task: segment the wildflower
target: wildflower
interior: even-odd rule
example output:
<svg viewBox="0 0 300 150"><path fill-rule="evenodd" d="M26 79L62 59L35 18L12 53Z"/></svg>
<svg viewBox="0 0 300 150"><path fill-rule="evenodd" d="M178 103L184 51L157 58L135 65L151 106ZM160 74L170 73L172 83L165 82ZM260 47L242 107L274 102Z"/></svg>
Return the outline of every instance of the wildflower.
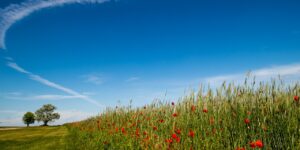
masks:
<svg viewBox="0 0 300 150"><path fill-rule="evenodd" d="M299 96L294 96L294 101L297 102L299 101Z"/></svg>
<svg viewBox="0 0 300 150"><path fill-rule="evenodd" d="M236 150L247 150L243 147L237 147Z"/></svg>
<svg viewBox="0 0 300 150"><path fill-rule="evenodd" d="M171 115L174 117L177 117L178 115L179 114L175 113Z"/></svg>
<svg viewBox="0 0 300 150"><path fill-rule="evenodd" d="M162 119L160 119L159 122L162 123L165 121Z"/></svg>
<svg viewBox="0 0 300 150"><path fill-rule="evenodd" d="M136 136L138 136L138 138L140 134L139 133L139 129L137 128L135 132Z"/></svg>
<svg viewBox="0 0 300 150"><path fill-rule="evenodd" d="M203 112L206 113L209 111L205 108L204 110L203 108Z"/></svg>
<svg viewBox="0 0 300 150"><path fill-rule="evenodd" d="M173 143L173 140L171 139L166 139L166 142L169 143Z"/></svg>
<svg viewBox="0 0 300 150"><path fill-rule="evenodd" d="M174 102L171 103L173 107L175 104Z"/></svg>
<svg viewBox="0 0 300 150"><path fill-rule="evenodd" d="M172 133L172 137L175 141L176 140L177 143L179 143L181 139L179 138L181 137L177 136L178 135L174 133L173 135Z"/></svg>
<svg viewBox="0 0 300 150"><path fill-rule="evenodd" d="M146 109L146 106L144 106L144 109Z"/></svg>
<svg viewBox="0 0 300 150"><path fill-rule="evenodd" d="M263 148L263 142L261 140L257 140L255 143L257 147L262 148Z"/></svg>
<svg viewBox="0 0 300 150"><path fill-rule="evenodd" d="M251 148L255 148L256 147L256 143L255 142L251 142L250 145Z"/></svg>
<svg viewBox="0 0 300 150"><path fill-rule="evenodd" d="M217 131L217 129L215 128L212 129L212 134L215 134Z"/></svg>
<svg viewBox="0 0 300 150"><path fill-rule="evenodd" d="M175 132L178 134L181 134L181 130L179 129L178 128Z"/></svg>
<svg viewBox="0 0 300 150"><path fill-rule="evenodd" d="M147 132L145 131L142 133L145 135L147 135Z"/></svg>
<svg viewBox="0 0 300 150"><path fill-rule="evenodd" d="M251 111L247 111L247 115L251 115Z"/></svg>
<svg viewBox="0 0 300 150"><path fill-rule="evenodd" d="M106 145L109 143L106 141L104 141L103 144Z"/></svg>
<svg viewBox="0 0 300 150"><path fill-rule="evenodd" d="M195 135L195 133L191 130L190 129L188 136L192 137L192 139Z"/></svg>
<svg viewBox="0 0 300 150"><path fill-rule="evenodd" d="M121 130L123 134L126 134L125 128L123 127L122 126Z"/></svg>
<svg viewBox="0 0 300 150"><path fill-rule="evenodd" d="M244 120L245 124L249 124L250 122L251 121L247 118Z"/></svg>
<svg viewBox="0 0 300 150"><path fill-rule="evenodd" d="M211 126L212 125L214 124L214 118L212 116L209 121Z"/></svg>
<svg viewBox="0 0 300 150"><path fill-rule="evenodd" d="M155 130L159 129L155 126L153 128L153 130L157 131Z"/></svg>
<svg viewBox="0 0 300 150"><path fill-rule="evenodd" d="M191 111L194 112L195 112L196 108L196 106L194 105L191 106Z"/></svg>
<svg viewBox="0 0 300 150"><path fill-rule="evenodd" d="M117 132L120 130L117 128L114 130Z"/></svg>
<svg viewBox="0 0 300 150"><path fill-rule="evenodd" d="M175 139L177 143L180 143L180 139L181 141L180 137L178 137Z"/></svg>
<svg viewBox="0 0 300 150"><path fill-rule="evenodd" d="M177 138L177 134L173 133L175 134L172 134L172 138L176 139Z"/></svg>

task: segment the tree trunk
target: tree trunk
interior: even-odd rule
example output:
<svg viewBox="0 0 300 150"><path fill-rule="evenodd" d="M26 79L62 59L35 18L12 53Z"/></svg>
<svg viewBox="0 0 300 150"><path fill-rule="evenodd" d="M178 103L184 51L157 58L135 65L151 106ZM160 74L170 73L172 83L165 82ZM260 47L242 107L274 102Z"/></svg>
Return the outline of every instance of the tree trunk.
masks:
<svg viewBox="0 0 300 150"><path fill-rule="evenodd" d="M48 126L48 123L47 125L48 121L44 121L44 125L42 126Z"/></svg>
<svg viewBox="0 0 300 150"><path fill-rule="evenodd" d="M29 127L29 123L27 123L27 127Z"/></svg>

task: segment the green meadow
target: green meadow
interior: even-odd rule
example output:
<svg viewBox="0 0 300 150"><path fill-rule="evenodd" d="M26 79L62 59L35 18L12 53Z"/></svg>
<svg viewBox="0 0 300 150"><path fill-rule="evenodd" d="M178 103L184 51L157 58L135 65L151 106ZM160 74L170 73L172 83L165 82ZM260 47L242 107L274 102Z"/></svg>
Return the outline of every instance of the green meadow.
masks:
<svg viewBox="0 0 300 150"><path fill-rule="evenodd" d="M70 137L72 138L70 145L73 149L136 149L146 150L151 149L160 149L182 150L186 149L195 150L243 150L247 149L284 150L295 150L300 149L300 104L299 100L300 88L299 84L287 85L282 81L273 80L267 83L260 83L246 79L244 84L236 85L232 83L223 85L216 89L207 88L200 86L199 92L192 92L179 100L174 102L154 101L153 103L140 108L134 108L130 106L120 106L113 108L109 108L100 115L81 122L72 123L68 125Z"/></svg>
<svg viewBox="0 0 300 150"><path fill-rule="evenodd" d="M41 150L45 149L98 150L106 149L111 150L135 149L142 150L160 149L181 150L189 149L192 150L235 150L261 149L268 150L295 150L300 149L300 85L296 83L292 85L285 85L285 83L279 80L266 83L257 83L253 81L250 82L246 80L243 85L225 84L216 89L206 88L200 86L199 92L193 92L183 97L178 101L171 102L167 101L154 101L153 103L137 108L130 106L117 106L113 108L108 108L99 115L79 122L75 122L56 127L34 127L6 130L0 129L0 150L21 149L32 149Z"/></svg>
<svg viewBox="0 0 300 150"><path fill-rule="evenodd" d="M40 127L18 128L0 128L0 149L3 150L45 150L49 149L54 150L66 149L66 137L68 133L68 131L66 127L62 126L57 126L59 127Z"/></svg>

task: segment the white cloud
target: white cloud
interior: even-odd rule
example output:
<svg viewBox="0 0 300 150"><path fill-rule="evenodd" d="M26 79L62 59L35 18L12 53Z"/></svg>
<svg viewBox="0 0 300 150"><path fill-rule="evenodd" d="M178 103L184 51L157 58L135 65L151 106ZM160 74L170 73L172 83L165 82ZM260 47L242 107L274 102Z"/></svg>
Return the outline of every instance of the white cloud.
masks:
<svg viewBox="0 0 300 150"><path fill-rule="evenodd" d="M104 79L103 75L97 74L90 74L88 75L84 75L83 77L85 81L86 82L98 85L103 84L105 81L105 77Z"/></svg>
<svg viewBox="0 0 300 150"><path fill-rule="evenodd" d="M22 118L9 118L5 119L0 119L1 126L18 126L22 124Z"/></svg>
<svg viewBox="0 0 300 150"><path fill-rule="evenodd" d="M89 112L85 112L77 110L61 110L63 111L58 111L58 112L60 115L61 116L60 119L55 122L55 124L62 124L64 123L77 121L81 121L90 117L92 117L96 115L97 115L97 114Z"/></svg>
<svg viewBox="0 0 300 150"><path fill-rule="evenodd" d="M10 61L14 61L14 59L10 57L4 57L5 60Z"/></svg>
<svg viewBox="0 0 300 150"><path fill-rule="evenodd" d="M25 112L23 112L13 110L0 110L0 114L21 114Z"/></svg>
<svg viewBox="0 0 300 150"><path fill-rule="evenodd" d="M256 81L267 81L271 79L272 78L277 78L280 74L281 79L291 81L296 81L300 79L300 64L291 64L289 65L275 66L267 68L264 68L256 70L251 71L251 76L255 76ZM234 81L235 83L239 83L243 82L246 76L247 75L242 73L238 73L236 74L232 74L216 76L204 78L204 80L199 79L201 80L199 81L204 81L204 83L210 83L214 86L220 85L221 83L225 81L228 82Z"/></svg>
<svg viewBox="0 0 300 150"><path fill-rule="evenodd" d="M0 125L3 126L10 126L21 125L22 123L22 117L25 112L21 111L13 110L1 110L0 113L0 120L1 124Z"/></svg>
<svg viewBox="0 0 300 150"><path fill-rule="evenodd" d="M56 83L50 81L46 79L32 73L26 70L19 66L14 62L8 62L7 65L13 69L21 73L25 74L31 79L40 83L44 85L61 91L71 95L72 96L73 96L91 103L94 104L99 107L105 107L105 106L100 104L95 100L86 95L80 94L80 93L73 90L65 87Z"/></svg>
<svg viewBox="0 0 300 150"><path fill-rule="evenodd" d="M92 3L96 3L100 4L109 0L26 0L26 1L19 4L12 4L7 7L3 9L0 9L0 48L6 49L5 48L5 38L7 30L15 23L20 20L28 16L34 12L47 8L54 7L62 6L68 4L72 4L79 3L77 4Z"/></svg>
<svg viewBox="0 0 300 150"><path fill-rule="evenodd" d="M72 99L79 99L82 97L76 96L61 95L40 95L32 97L37 100L57 100Z"/></svg>
<svg viewBox="0 0 300 150"><path fill-rule="evenodd" d="M75 99L79 99L83 98L81 96L77 96L63 95L50 95L52 94L44 95L36 95L32 96L22 95L11 95L9 94L6 96L3 97L7 99L22 100L64 100L73 99L71 100Z"/></svg>
<svg viewBox="0 0 300 150"><path fill-rule="evenodd" d="M124 81L127 82L131 82L136 81L140 79L139 77L132 77Z"/></svg>

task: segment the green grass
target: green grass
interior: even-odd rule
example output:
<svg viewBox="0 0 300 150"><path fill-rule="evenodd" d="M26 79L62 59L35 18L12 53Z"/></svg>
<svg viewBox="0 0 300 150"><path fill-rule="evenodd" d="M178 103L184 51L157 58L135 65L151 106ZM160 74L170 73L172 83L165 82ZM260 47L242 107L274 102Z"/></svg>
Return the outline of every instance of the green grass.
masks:
<svg viewBox="0 0 300 150"><path fill-rule="evenodd" d="M3 150L22 150L26 149L27 150L45 150L49 149L53 150L66 149L65 140L66 136L68 132L66 128L67 127L61 126L57 127L34 127L24 128L9 130L0 130L0 149Z"/></svg>
<svg viewBox="0 0 300 150"><path fill-rule="evenodd" d="M201 87L198 93L193 92L174 104L157 101L142 108L122 107L108 109L99 116L80 122L69 124L70 138L68 142L72 149L121 149L184 149L199 149L214 150L218 149L222 150L251 149L251 142L255 143L255 149L275 150L293 150L300 149L300 101L297 95L300 96L300 86L298 83L293 85L285 85L283 81L278 82L274 81L266 83L245 82L245 85L224 84L216 90L209 89L203 90Z"/></svg>
<svg viewBox="0 0 300 150"><path fill-rule="evenodd" d="M215 90L200 87L199 93L192 92L175 103L156 101L141 108L124 107L108 108L98 116L79 122L70 123L60 127L41 127L25 128L13 130L0 131L0 150L13 149L39 149L101 150L105 149L116 150L132 149L137 150L163 149L178 150L192 149L195 150L201 149L210 150L233 150L254 149L273 150L300 150L300 83L286 85L281 81L272 80L272 82L265 83L245 82L243 85L225 84Z"/></svg>

